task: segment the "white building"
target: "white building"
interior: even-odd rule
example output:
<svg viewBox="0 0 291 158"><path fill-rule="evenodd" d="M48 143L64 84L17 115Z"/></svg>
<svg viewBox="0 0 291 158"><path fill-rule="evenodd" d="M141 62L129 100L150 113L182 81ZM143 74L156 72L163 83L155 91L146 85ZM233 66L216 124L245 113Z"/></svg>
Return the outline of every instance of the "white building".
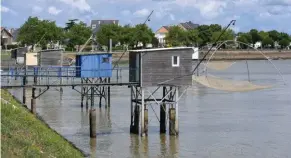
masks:
<svg viewBox="0 0 291 158"><path fill-rule="evenodd" d="M169 26L162 26L161 28L156 31L155 36L158 40L160 45L164 46L166 43L165 39L166 35L167 34L169 30Z"/></svg>

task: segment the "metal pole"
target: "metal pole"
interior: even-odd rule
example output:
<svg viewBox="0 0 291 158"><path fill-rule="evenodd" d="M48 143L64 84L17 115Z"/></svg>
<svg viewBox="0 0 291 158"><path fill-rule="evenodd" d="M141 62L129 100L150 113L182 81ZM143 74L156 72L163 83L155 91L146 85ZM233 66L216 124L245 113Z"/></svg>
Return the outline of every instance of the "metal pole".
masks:
<svg viewBox="0 0 291 158"><path fill-rule="evenodd" d="M26 90L25 86L27 82L26 76L27 74L26 57L26 52L24 55L24 67L25 65L23 80L23 86L24 84L23 91L23 104L27 103L26 102Z"/></svg>
<svg viewBox="0 0 291 158"><path fill-rule="evenodd" d="M145 119L144 120L145 112L144 114L145 110L144 112L145 109L145 104L144 106L145 103L144 98L145 100L144 95L144 90L145 89L141 88L141 93L142 97L141 100L142 98L141 107L141 136L144 136L145 132L145 121L144 123Z"/></svg>
<svg viewBox="0 0 291 158"><path fill-rule="evenodd" d="M109 53L112 53L112 39L109 39Z"/></svg>
<svg viewBox="0 0 291 158"><path fill-rule="evenodd" d="M32 89L32 93L31 106L31 112L34 114L36 114L36 106L35 93L36 88L34 86Z"/></svg>

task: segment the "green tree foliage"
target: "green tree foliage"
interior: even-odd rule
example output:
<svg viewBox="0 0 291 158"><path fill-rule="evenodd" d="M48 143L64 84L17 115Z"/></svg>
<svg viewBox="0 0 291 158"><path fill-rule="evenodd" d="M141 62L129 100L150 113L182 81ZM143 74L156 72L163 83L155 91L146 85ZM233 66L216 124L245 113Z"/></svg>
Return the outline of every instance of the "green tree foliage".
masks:
<svg viewBox="0 0 291 158"><path fill-rule="evenodd" d="M122 45L126 45L132 47L133 47L135 43L133 42L137 40L135 35L134 34L135 28L130 26L131 25L126 25L123 27L121 27L121 34L119 40L119 41Z"/></svg>
<svg viewBox="0 0 291 158"><path fill-rule="evenodd" d="M67 31L77 23L75 22L79 20L77 19L72 19L68 20L68 22L66 23L66 27L64 29Z"/></svg>
<svg viewBox="0 0 291 158"><path fill-rule="evenodd" d="M199 33L198 35L201 40L201 44L204 45L210 42L211 41L212 33L209 26L207 25L201 25L197 28Z"/></svg>
<svg viewBox="0 0 291 158"><path fill-rule="evenodd" d="M56 26L55 22L53 21L45 20L41 20L36 17L29 17L27 21L20 27L19 34L17 38L17 41L21 43L23 46L24 44L31 45L35 46L34 45L39 43L42 47L51 42L55 42L63 39L63 33L61 28Z"/></svg>
<svg viewBox="0 0 291 158"><path fill-rule="evenodd" d="M102 45L108 46L110 38L111 40L112 38L112 45L114 46L118 43L121 38L120 39L121 35L121 27L117 26L119 25L111 24L107 24L109 25L101 25L100 29L96 34L97 42Z"/></svg>
<svg viewBox="0 0 291 158"><path fill-rule="evenodd" d="M261 38L263 40L268 37L269 37L269 33L264 31L261 31L260 30L259 35Z"/></svg>
<svg viewBox="0 0 291 158"><path fill-rule="evenodd" d="M159 43L159 41L155 36L152 40L152 43L153 47L158 47Z"/></svg>
<svg viewBox="0 0 291 158"><path fill-rule="evenodd" d="M245 45L246 44L248 44L252 43L252 38L250 34L246 33L241 33L238 38L237 40L240 42L244 43L246 43L244 44L239 44L241 48L246 49L244 48L249 48L247 47L249 46Z"/></svg>
<svg viewBox="0 0 291 158"><path fill-rule="evenodd" d="M279 41L280 39L280 33L278 31L274 30L268 32L270 39L271 37L273 41Z"/></svg>
<svg viewBox="0 0 291 158"><path fill-rule="evenodd" d="M66 36L69 40L67 47L74 48L77 44L78 48L78 52L79 50L81 45L85 44L85 43L90 37L92 33L91 29L88 27L87 27L85 23L81 22L74 25L70 28L66 34Z"/></svg>
<svg viewBox="0 0 291 158"><path fill-rule="evenodd" d="M137 42L141 42L143 44L143 48L144 46L145 48L147 43L151 43L153 38L154 38L154 34L150 28L145 24L138 24L138 26L137 24L133 30L135 35L134 34L134 39L136 39L136 45L138 44Z"/></svg>
<svg viewBox="0 0 291 158"><path fill-rule="evenodd" d="M201 40L198 35L200 35L197 33L199 33L197 29L191 29L193 30L185 31L184 30L184 34L183 37L184 35L186 39L185 42L186 45L189 46L197 45L197 44L199 45L201 41Z"/></svg>
<svg viewBox="0 0 291 158"><path fill-rule="evenodd" d="M249 33L251 37L252 41L252 44L255 44L257 42L262 41L262 39L260 35L259 34L258 30L254 29L251 29Z"/></svg>
<svg viewBox="0 0 291 158"><path fill-rule="evenodd" d="M221 32L222 30L222 29L221 25L217 24L211 24L209 27L212 33L213 32Z"/></svg>
<svg viewBox="0 0 291 158"><path fill-rule="evenodd" d="M173 26L171 27L170 27L165 39L168 45L175 47L176 46L180 46L184 45L186 37L186 34L185 34L183 29L178 26Z"/></svg>
<svg viewBox="0 0 291 158"><path fill-rule="evenodd" d="M283 49L290 45L290 40L286 38L283 39L279 41L279 45L280 45L282 49L283 47Z"/></svg>
<svg viewBox="0 0 291 158"><path fill-rule="evenodd" d="M284 39L290 40L289 39L289 35L286 33L282 32L280 33L279 34L279 39L280 41Z"/></svg>
<svg viewBox="0 0 291 158"><path fill-rule="evenodd" d="M212 42L214 43L219 37L221 35L221 37L220 37L219 41L233 40L235 36L235 32L234 34L233 30L229 29L225 31L222 35L220 34L222 33L222 31L214 32L212 33L211 42Z"/></svg>
<svg viewBox="0 0 291 158"><path fill-rule="evenodd" d="M262 41L262 44L264 48L271 48L269 47L273 48L274 47L274 43L273 39L268 36L266 37L264 37Z"/></svg>

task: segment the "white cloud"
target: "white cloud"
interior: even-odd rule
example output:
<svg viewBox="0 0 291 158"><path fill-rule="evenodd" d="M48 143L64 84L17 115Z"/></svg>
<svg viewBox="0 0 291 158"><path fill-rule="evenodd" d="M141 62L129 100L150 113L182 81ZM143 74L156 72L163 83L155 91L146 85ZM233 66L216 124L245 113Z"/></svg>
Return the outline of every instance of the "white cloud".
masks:
<svg viewBox="0 0 291 158"><path fill-rule="evenodd" d="M134 15L138 17L142 17L146 16L150 14L150 11L149 10L144 8L145 9L137 10L138 11L134 12Z"/></svg>
<svg viewBox="0 0 291 158"><path fill-rule="evenodd" d="M48 9L48 13L53 15L57 15L63 11L61 10L60 10L53 6L50 6Z"/></svg>
<svg viewBox="0 0 291 158"><path fill-rule="evenodd" d="M13 10L9 8L2 5L1 6L1 12L6 13L10 13L14 15L17 15L17 13Z"/></svg>
<svg viewBox="0 0 291 158"><path fill-rule="evenodd" d="M91 11L91 7L90 6L86 1L87 0L58 0L68 5L70 5L74 8L76 8L82 12L85 11Z"/></svg>
<svg viewBox="0 0 291 158"><path fill-rule="evenodd" d="M43 10L44 9L39 6L33 6L32 11L32 13L36 14L34 13L39 13L43 11Z"/></svg>
<svg viewBox="0 0 291 158"><path fill-rule="evenodd" d="M233 2L229 0L176 0L176 4L182 7L189 7L197 9L203 17L207 19L211 19L215 18L224 12L224 9L227 8L228 4Z"/></svg>
<svg viewBox="0 0 291 158"><path fill-rule="evenodd" d="M154 14L156 18L160 19L166 17L164 16L171 14L169 13L172 9L171 8L163 6L161 6L161 7L155 10Z"/></svg>
<svg viewBox="0 0 291 158"><path fill-rule="evenodd" d="M1 5L1 12L9 12L10 10L10 9L6 7Z"/></svg>

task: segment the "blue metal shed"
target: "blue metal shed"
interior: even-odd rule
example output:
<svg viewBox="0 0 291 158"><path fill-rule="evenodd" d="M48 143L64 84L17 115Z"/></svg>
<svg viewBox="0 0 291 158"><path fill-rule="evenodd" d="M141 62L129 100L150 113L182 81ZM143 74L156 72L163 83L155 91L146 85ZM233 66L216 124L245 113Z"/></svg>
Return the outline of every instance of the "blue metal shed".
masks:
<svg viewBox="0 0 291 158"><path fill-rule="evenodd" d="M76 55L76 77L86 78L103 77L111 77L112 75L112 54L108 53L105 53L101 54L88 54Z"/></svg>

